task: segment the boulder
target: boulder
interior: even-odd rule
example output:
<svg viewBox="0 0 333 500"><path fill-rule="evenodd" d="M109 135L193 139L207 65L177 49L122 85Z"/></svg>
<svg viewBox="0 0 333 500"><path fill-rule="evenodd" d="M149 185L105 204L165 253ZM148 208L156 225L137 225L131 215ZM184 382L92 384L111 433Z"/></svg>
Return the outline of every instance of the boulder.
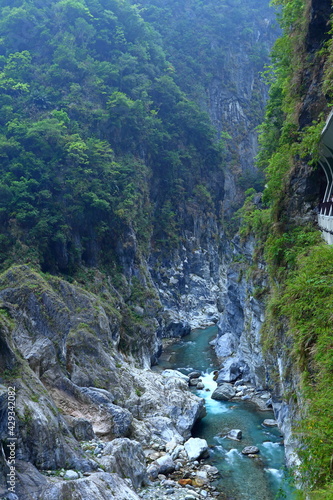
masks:
<svg viewBox="0 0 333 500"><path fill-rule="evenodd" d="M260 451L258 447L254 446L247 446L242 450L242 454L247 455L254 455L260 453Z"/></svg>
<svg viewBox="0 0 333 500"><path fill-rule="evenodd" d="M247 364L243 361L233 357L226 360L222 368L219 372L217 383L221 384L225 382L234 382L241 377L245 380L244 381L248 379L249 368Z"/></svg>
<svg viewBox="0 0 333 500"><path fill-rule="evenodd" d="M148 478L151 480L153 480L157 479L159 472L159 466L155 463L153 463L148 466L147 471Z"/></svg>
<svg viewBox="0 0 333 500"><path fill-rule="evenodd" d="M238 441L242 439L242 431L238 429L233 429L229 431L226 437L233 440L237 440Z"/></svg>
<svg viewBox="0 0 333 500"><path fill-rule="evenodd" d="M200 390L204 389L205 387L202 381L198 381L197 385L196 386L197 389Z"/></svg>
<svg viewBox="0 0 333 500"><path fill-rule="evenodd" d="M105 467L106 472L116 472L121 477L130 479L134 488L136 489L146 483L147 479L145 459L144 453L141 444L126 438L118 438L108 443L103 450L103 456L100 460L101 465Z"/></svg>
<svg viewBox="0 0 333 500"><path fill-rule="evenodd" d="M155 461L155 463L159 468L158 474L168 474L175 471L175 464L172 458L169 454L166 454Z"/></svg>
<svg viewBox="0 0 333 500"><path fill-rule="evenodd" d="M159 416L155 416L157 417L152 417L146 418L145 422L148 426L153 440L162 444L171 441L172 439L176 439L181 443L182 436L176 433L174 424L170 418Z"/></svg>
<svg viewBox="0 0 333 500"><path fill-rule="evenodd" d="M193 461L196 460L208 452L208 445L206 440L198 438L190 438L189 440L185 442L184 447L189 459L189 460Z"/></svg>
<svg viewBox="0 0 333 500"><path fill-rule="evenodd" d="M63 478L66 480L74 480L79 478L79 474L75 471L71 470L67 470L64 475Z"/></svg>
<svg viewBox="0 0 333 500"><path fill-rule="evenodd" d="M216 388L211 397L213 399L218 400L227 401L234 397L236 393L234 388L231 384L225 383Z"/></svg>
<svg viewBox="0 0 333 500"><path fill-rule="evenodd" d="M201 376L201 372L197 371L192 371L194 372L189 373L188 376L191 379L195 379L200 377Z"/></svg>
<svg viewBox="0 0 333 500"><path fill-rule="evenodd" d="M117 437L128 436L133 417L129 410L113 404L107 404L109 405L104 405L104 409L107 411L111 418L111 431L114 437L119 438Z"/></svg>

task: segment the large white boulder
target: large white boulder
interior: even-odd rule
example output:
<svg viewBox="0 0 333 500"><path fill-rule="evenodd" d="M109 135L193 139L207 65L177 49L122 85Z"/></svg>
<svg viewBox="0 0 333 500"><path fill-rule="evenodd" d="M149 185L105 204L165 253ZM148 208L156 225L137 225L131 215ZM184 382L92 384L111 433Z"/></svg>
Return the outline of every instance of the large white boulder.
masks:
<svg viewBox="0 0 333 500"><path fill-rule="evenodd" d="M193 461L196 460L208 451L208 445L206 440L199 438L190 438L189 440L185 442L184 447L189 459L189 460Z"/></svg>

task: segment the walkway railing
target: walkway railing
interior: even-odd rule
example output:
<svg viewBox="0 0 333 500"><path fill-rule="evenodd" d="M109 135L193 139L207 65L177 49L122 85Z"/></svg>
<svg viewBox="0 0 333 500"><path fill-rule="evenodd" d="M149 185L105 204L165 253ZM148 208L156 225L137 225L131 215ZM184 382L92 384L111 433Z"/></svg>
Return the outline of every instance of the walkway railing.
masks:
<svg viewBox="0 0 333 500"><path fill-rule="evenodd" d="M321 230L323 238L328 244L333 245L333 110L332 110L327 120L321 135L321 139L319 147L320 157L319 163L323 169L326 177L326 189L323 198L324 202L319 205L318 216L318 224Z"/></svg>
<svg viewBox="0 0 333 500"><path fill-rule="evenodd" d="M322 232L322 236L327 243L331 245L333 244L333 202L324 202L319 205L318 224Z"/></svg>

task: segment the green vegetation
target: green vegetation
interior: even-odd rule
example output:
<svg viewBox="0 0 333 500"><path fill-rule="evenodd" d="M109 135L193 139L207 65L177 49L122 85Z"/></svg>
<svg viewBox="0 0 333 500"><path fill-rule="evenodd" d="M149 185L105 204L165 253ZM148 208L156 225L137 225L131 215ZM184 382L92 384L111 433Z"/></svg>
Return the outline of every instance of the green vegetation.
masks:
<svg viewBox="0 0 333 500"><path fill-rule="evenodd" d="M259 3L255 0L244 2L237 0L230 1L226 0L213 1L191 0L141 0L133 2L141 8L141 13L145 20L152 24L163 38L168 60L168 73L174 75L177 84L192 98L198 102L204 98L208 86L219 72L223 71L227 75L223 84L227 92L233 92L230 63L230 48L240 44L249 56L249 67L255 65L259 72L262 68L263 62L268 55L266 45L258 42L254 20L262 19L262 26L264 26L271 14L271 10L267 4ZM255 107L261 121L263 103L262 96L256 101L259 93L253 92L252 112L250 118L255 120Z"/></svg>
<svg viewBox="0 0 333 500"><path fill-rule="evenodd" d="M92 266L116 261L118 241L125 240L131 230L135 230L142 252L148 248L152 232L156 243L171 247L179 242L181 225L175 221L187 200L203 196L196 188L201 183L208 197L212 196L209 178L221 169L221 157L218 146L214 144L214 132L205 113L181 91L175 82L158 35L142 18L137 7L118 0L60 0L44 6L37 0L31 2L20 0L14 3L1 0L0 85L2 89L0 131L1 178L0 185L0 265L4 268L14 262L30 262L46 271L73 274L81 264Z"/></svg>
<svg viewBox="0 0 333 500"><path fill-rule="evenodd" d="M282 6L280 21L285 34L277 41L273 50L273 64L265 73L271 85L265 121L260 128L260 151L258 157L258 166L264 170L267 177L267 185L259 206L256 202L256 194L250 191L244 206L238 214L243 219L241 234L244 238L252 231L258 236L257 256L266 260L271 281L267 304L266 319L262 333L262 341L268 359L284 345L284 350L290 354L294 372L301 377L299 393L290 395L291 401L297 398L301 410L300 421L294 429L301 442L299 453L301 464L298 471L308 498L332 498L333 470L332 463L333 451L332 396L333 370L332 355L333 261L333 249L322 242L320 234L313 226L300 218L290 217L296 213L292 197L296 195L291 186L292 181L306 165L308 176L311 168L315 171L319 153L319 139L332 98L332 33L317 32L315 41L310 39L308 2L301 0L274 0L273 4ZM306 83L312 78L321 79L311 103L308 94L312 91ZM319 202L317 189L317 199L310 200L313 207ZM307 116L302 112L307 97ZM324 65L325 69L324 76L320 72ZM314 49L308 49L311 42Z"/></svg>

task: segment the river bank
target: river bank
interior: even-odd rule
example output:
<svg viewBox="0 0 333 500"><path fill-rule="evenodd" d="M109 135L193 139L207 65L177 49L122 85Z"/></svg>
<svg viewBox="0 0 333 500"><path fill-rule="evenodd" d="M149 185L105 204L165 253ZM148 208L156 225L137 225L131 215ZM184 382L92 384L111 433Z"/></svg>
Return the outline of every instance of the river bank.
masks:
<svg viewBox="0 0 333 500"><path fill-rule="evenodd" d="M175 369L187 375L195 370L201 372L200 379L204 387L200 389L192 386L192 392L205 400L206 416L195 424L191 435L207 440L210 457L204 462L217 468L219 472L214 482L216 493L222 498L238 500L273 500L278 494L282 498L294 498L287 479L282 435L276 426L265 425L265 421L274 421L274 413L266 406L270 395L264 391L258 391L253 387L237 385L242 391L236 389L238 396L230 401L218 401L211 397L217 386L214 376L214 372L218 365L211 343L216 335L216 327L211 327L201 330L195 330L180 341L166 346L156 370ZM241 451L248 446L256 446L259 450L251 459ZM238 441L227 438L228 434L233 429L240 429L243 437Z"/></svg>

